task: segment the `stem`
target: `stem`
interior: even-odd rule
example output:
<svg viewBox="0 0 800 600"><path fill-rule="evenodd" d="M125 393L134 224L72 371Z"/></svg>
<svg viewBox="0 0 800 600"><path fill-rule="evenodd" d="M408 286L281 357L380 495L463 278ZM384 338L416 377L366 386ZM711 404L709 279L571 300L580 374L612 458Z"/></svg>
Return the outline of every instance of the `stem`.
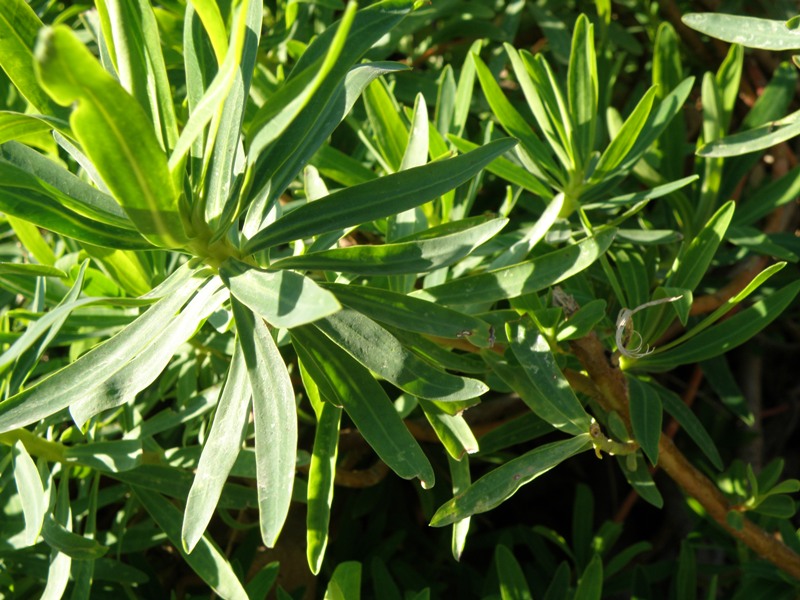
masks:
<svg viewBox="0 0 800 600"><path fill-rule="evenodd" d="M689 495L699 502L710 516L731 535L742 542L759 555L795 578L800 579L800 556L780 541L746 518L741 531L729 526L726 518L731 506L716 485L688 461L668 436L662 434L659 443L659 466ZM570 343L573 352L585 368L600 395L594 395L606 411L616 410L629 427L628 393L624 374L607 359L602 342L594 332L583 338Z"/></svg>

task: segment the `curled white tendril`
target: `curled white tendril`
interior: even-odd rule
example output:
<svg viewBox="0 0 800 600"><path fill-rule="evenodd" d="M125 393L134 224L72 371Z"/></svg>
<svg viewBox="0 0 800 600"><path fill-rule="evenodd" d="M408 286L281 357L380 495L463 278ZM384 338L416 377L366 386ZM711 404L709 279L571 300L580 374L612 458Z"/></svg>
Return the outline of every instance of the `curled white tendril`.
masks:
<svg viewBox="0 0 800 600"><path fill-rule="evenodd" d="M641 334L634 329L633 320L632 318L634 314L646 308L661 304L674 302L684 297L681 295L674 297L669 297L651 301L640 305L633 309L623 308L619 313L616 323L616 331L615 340L619 351L621 355L631 358L641 358L651 353L654 349L644 344ZM634 343L629 345L630 341Z"/></svg>

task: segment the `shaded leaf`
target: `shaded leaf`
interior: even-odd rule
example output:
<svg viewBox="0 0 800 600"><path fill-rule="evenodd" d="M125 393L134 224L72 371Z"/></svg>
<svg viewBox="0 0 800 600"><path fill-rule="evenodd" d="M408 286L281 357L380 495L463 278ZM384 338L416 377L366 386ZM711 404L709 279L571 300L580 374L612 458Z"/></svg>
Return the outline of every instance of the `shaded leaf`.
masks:
<svg viewBox="0 0 800 600"><path fill-rule="evenodd" d="M430 525L436 527L448 525L466 517L491 510L512 496L518 489L572 456L591 448L590 434L586 433L575 437L544 445L507 462L486 474L464 491L440 507L433 516Z"/></svg>

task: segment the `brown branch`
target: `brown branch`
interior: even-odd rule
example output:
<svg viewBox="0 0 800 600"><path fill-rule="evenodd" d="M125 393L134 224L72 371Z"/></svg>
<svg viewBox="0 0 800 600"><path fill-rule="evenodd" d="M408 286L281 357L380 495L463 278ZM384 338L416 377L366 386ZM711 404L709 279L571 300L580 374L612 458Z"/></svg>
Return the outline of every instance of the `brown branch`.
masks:
<svg viewBox="0 0 800 600"><path fill-rule="evenodd" d="M659 443L659 466L689 495L696 499L713 519L731 535L741 541L759 555L794 577L800 579L800 556L776 538L745 518L742 529L738 530L729 525L726 519L731 507L727 500L715 484L690 463L667 436L662 434ZM605 410L616 410L629 427L628 395L624 374L608 360L601 341L594 332L584 338L571 342L572 351L582 364L602 397L597 400Z"/></svg>

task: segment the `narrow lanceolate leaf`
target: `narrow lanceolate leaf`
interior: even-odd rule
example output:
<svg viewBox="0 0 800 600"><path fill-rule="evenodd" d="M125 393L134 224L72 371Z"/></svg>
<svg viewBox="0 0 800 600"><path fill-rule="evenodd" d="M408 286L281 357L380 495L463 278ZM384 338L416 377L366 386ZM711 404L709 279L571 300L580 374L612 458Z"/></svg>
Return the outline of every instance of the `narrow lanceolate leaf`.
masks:
<svg viewBox="0 0 800 600"><path fill-rule="evenodd" d="M599 554L594 554L591 560L581 576L575 593L574 600L601 600L603 588L603 565L602 560Z"/></svg>
<svg viewBox="0 0 800 600"><path fill-rule="evenodd" d="M766 149L800 135L800 110L777 121L772 121L764 125L728 136L704 145L698 150L697 155L705 157L726 157L737 156Z"/></svg>
<svg viewBox="0 0 800 600"><path fill-rule="evenodd" d="M669 390L655 383L650 383L659 395L662 401L664 409L680 424L683 431L693 440L706 456L716 469L722 471L724 466L720 455L713 440L698 417L692 411L678 396Z"/></svg>
<svg viewBox="0 0 800 600"><path fill-rule="evenodd" d="M511 348L527 375L532 390L537 397L539 410L533 411L557 428L574 435L587 432L591 424L591 418L586 412L556 363L547 341L536 329L530 321L506 324L506 329Z"/></svg>
<svg viewBox="0 0 800 600"><path fill-rule="evenodd" d="M593 27L587 17L583 14L577 19L573 35L568 74L568 96L570 112L573 118L573 143L576 152L584 161L593 150L595 131L597 120L598 86Z"/></svg>
<svg viewBox="0 0 800 600"><path fill-rule="evenodd" d="M314 325L362 364L398 387L415 396L432 400L447 401L468 400L479 396L488 391L488 387L478 380L456 376L435 368L409 351L391 334L375 322L355 311L345 310L318 321Z"/></svg>
<svg viewBox="0 0 800 600"><path fill-rule="evenodd" d="M164 369L180 346L194 334L205 319L223 303L228 295L226 291L220 289L220 280L212 280L202 288L178 314L162 324L158 334L139 350L136 356L126 363L119 363L106 371L101 385L95 385L71 401L69 409L75 423L80 428L92 417L107 409L115 408L133 400L138 393L153 382Z"/></svg>
<svg viewBox="0 0 800 600"><path fill-rule="evenodd" d="M495 159L487 165L486 170L496 175L509 182L544 198L549 198L552 194L551 190L535 176L523 167L516 164L510 160L501 156ZM461 152L467 152L479 147L479 145L462 138L450 134L447 139Z"/></svg>
<svg viewBox="0 0 800 600"><path fill-rule="evenodd" d="M703 361L722 354L742 344L776 319L791 303L800 291L800 281L796 281L771 294L730 318L707 329L680 346L653 356L649 355L633 362L635 369L657 372L671 369L678 365Z"/></svg>
<svg viewBox="0 0 800 600"><path fill-rule="evenodd" d="M571 457L590 448L591 442L590 434L586 433L569 439L547 444L509 461L480 478L468 488L440 507L433 516L430 525L436 527L448 525L461 519L493 509L512 496L521 487Z"/></svg>
<svg viewBox="0 0 800 600"><path fill-rule="evenodd" d="M508 219L494 219L459 231L458 222L446 224L427 231L424 239L379 245L352 246L290 257L277 261L270 266L275 269L293 268L298 269L315 269L350 272L365 275L413 274L427 272L451 265L468 255L477 247L490 239L506 225Z"/></svg>
<svg viewBox="0 0 800 600"><path fill-rule="evenodd" d="M36 189L42 189L65 207L88 218L116 227L134 231L136 227L113 198L70 172L66 168L27 146L16 142L9 142L0 147L1 168L16 168L24 171L25 176L13 171L17 178L29 182L32 187L36 181ZM41 186L42 182L51 187Z"/></svg>
<svg viewBox="0 0 800 600"><path fill-rule="evenodd" d="M36 48L37 73L42 85L57 102L65 106L78 102L70 117L70 123L85 152L97 168L105 183L141 233L156 245L167 247L181 246L187 239L180 214L178 197L167 167L167 161L144 110L96 60L68 27L59 26L42 30Z"/></svg>
<svg viewBox="0 0 800 600"><path fill-rule="evenodd" d="M25 358L28 357L29 363L28 368L32 367L64 324L81 292L84 282L84 275L89 261L85 261L82 265L73 285L56 307L47 314L28 326L23 333L0 357L0 372L12 362L17 361L17 366L21 362L26 362ZM0 265L0 274L6 270ZM24 265L31 267L35 266L42 267L42 265ZM15 388L12 393L19 389ZM15 370L20 367L16 366Z"/></svg>
<svg viewBox="0 0 800 600"><path fill-rule="evenodd" d="M41 87L36 79L33 67L33 51L37 34L44 25L26 0L9 0L3 3L3 9L0 13L0 66L14 85L38 113L45 115L64 113L50 99Z"/></svg>
<svg viewBox="0 0 800 600"><path fill-rule="evenodd" d="M266 272L232 259L220 266L220 275L235 297L253 311L272 325L278 327L289 328L305 324L334 313L341 308L333 293L319 287L312 279L290 271Z"/></svg>
<svg viewBox="0 0 800 600"><path fill-rule="evenodd" d="M334 71L345 45L348 33L352 27L356 12L356 2L349 2L346 9L336 27L336 32L329 41L328 52L310 64L306 63L303 68L299 65L293 70L283 86L278 89L264 104L254 116L249 143L250 149L250 159L254 162L265 148L279 137L302 111L332 71Z"/></svg>
<svg viewBox="0 0 800 600"><path fill-rule="evenodd" d="M168 164L169 170L174 172L181 169L186 155L197 139L205 131L206 127L222 108L241 67L239 51L243 48L248 31L248 23L254 15L253 11L259 9L252 0L244 0L235 5L231 34L232 42L231 47L238 50L227 52L224 62L217 71L211 83L199 99L196 95L202 87L193 82L189 84L192 94L192 112L183 129L170 156ZM202 72L198 64L198 54L194 52L188 57L194 73ZM194 30L193 21L186 24L189 30ZM213 138L214 130L209 136ZM205 158L210 158L210 152Z"/></svg>
<svg viewBox="0 0 800 600"><path fill-rule="evenodd" d="M654 86L647 91L624 123L615 137L603 153L597 165L590 178L591 183L601 181L613 174L622 163L634 146L648 119L658 89Z"/></svg>
<svg viewBox="0 0 800 600"><path fill-rule="evenodd" d="M327 545L331 506L333 495L339 433L342 409L328 402L321 402L308 477L307 514L307 557L309 566L314 574L319 573Z"/></svg>
<svg viewBox="0 0 800 600"><path fill-rule="evenodd" d="M12 448L13 466L14 477L18 494L23 501L21 503L25 524L23 541L26 546L34 546L42 528L44 517L47 510L47 499L38 470L35 464L21 441L17 441Z"/></svg>
<svg viewBox="0 0 800 600"><path fill-rule="evenodd" d="M62 122L43 118L38 116L28 115L10 111L0 111L0 145L12 140L19 140L34 139L36 136L47 133ZM62 125L66 125L65 121Z"/></svg>
<svg viewBox="0 0 800 600"><path fill-rule="evenodd" d="M207 180L204 186L205 220L211 230L215 232L214 239L222 237L235 217L239 204L238 194L234 193L236 179L241 176L245 166L245 160L242 141L242 122L249 97L249 92L257 58L263 14L263 6L261 2L251 2L248 17L248 27L255 34L246 36L240 62L240 69L236 74L230 91L221 110L213 153L208 164ZM215 8L217 3L209 2Z"/></svg>
<svg viewBox="0 0 800 600"><path fill-rule="evenodd" d="M461 414L451 415L443 411L436 403L421 398L417 400L428 421L450 457L458 461L463 459L465 455L478 452L479 446L477 441L467 422Z"/></svg>
<svg viewBox="0 0 800 600"><path fill-rule="evenodd" d="M291 330L293 344L304 365L322 390L327 390L332 396L329 400L343 407L365 439L385 463L399 476L406 479L418 478L426 489L434 485L434 472L427 458L402 421L382 387L367 370L324 335L309 325Z"/></svg>
<svg viewBox="0 0 800 600"><path fill-rule="evenodd" d="M506 546L501 544L496 546L494 557L500 589L500 596L501 600L533 600L522 568L514 556L511 550Z"/></svg>
<svg viewBox="0 0 800 600"><path fill-rule="evenodd" d="M490 347L493 343L489 324L481 319L447 308L438 304L399 293L372 287L338 284L324 284L337 298L341 303L374 320L401 329L449 339L464 338L477 347Z"/></svg>
<svg viewBox="0 0 800 600"><path fill-rule="evenodd" d="M153 341L205 280L203 275L196 276L188 266L173 275L168 294L127 327L106 342L83 355L68 366L32 386L0 403L0 433L28 425L64 409L72 403L91 393Z"/></svg>
<svg viewBox="0 0 800 600"><path fill-rule="evenodd" d="M144 0L122 2L118 0L99 0L98 12L105 41L109 48L121 84L142 107L146 111L162 147L172 148L178 135L173 99L165 65L158 25L152 4Z"/></svg>
<svg viewBox="0 0 800 600"><path fill-rule="evenodd" d="M503 139L494 141L472 152L453 158L410 169L333 193L326 197L292 211L255 235L244 247L245 252L251 253L279 244L379 219L423 204L460 185L475 175L493 159L516 145L516 140Z"/></svg>
<svg viewBox="0 0 800 600"><path fill-rule="evenodd" d="M53 549L67 555L72 559L85 560L96 560L107 553L108 547L101 544L97 541L74 533L57 522L51 515L47 513L44 520L42 531L42 536L47 544Z"/></svg>
<svg viewBox="0 0 800 600"><path fill-rule="evenodd" d="M662 405L660 397L652 387L636 378L629 377L629 400L631 423L634 437L652 464L656 466L658 459L658 447L661 434L661 429L663 416Z"/></svg>
<svg viewBox="0 0 800 600"><path fill-rule="evenodd" d="M545 180L559 171L552 157L550 148L540 140L529 124L508 100L490 70L476 53L472 56L477 75L485 96L493 112L504 129L510 134L520 139L522 148L531 159L531 164L534 168L534 175ZM562 155L564 151L556 144L553 148Z"/></svg>
<svg viewBox="0 0 800 600"><path fill-rule="evenodd" d="M780 51L800 49L800 31L788 28L785 21L715 13L689 13L682 17L683 22L691 28L730 43L740 44L746 47Z"/></svg>
<svg viewBox="0 0 800 600"><path fill-rule="evenodd" d="M615 457L622 473L628 482L641 498L658 508L663 508L663 499L653 479L644 457L637 453L634 459L627 458L633 455L619 456ZM635 461L635 469L630 469L630 461Z"/></svg>
<svg viewBox="0 0 800 600"><path fill-rule="evenodd" d="M413 296L433 302L453 305L492 302L538 291L568 278L585 269L601 256L608 249L615 235L615 230L609 229L575 244L525 262L488 272L470 276L414 292Z"/></svg>
<svg viewBox="0 0 800 600"><path fill-rule="evenodd" d="M237 327L238 340L243 352L250 381L255 428L255 442L258 496L262 539L269 548L274 546L288 514L294 480L297 445L297 417L294 393L286 365L265 323L242 304L232 298L231 303Z"/></svg>
<svg viewBox="0 0 800 600"><path fill-rule="evenodd" d="M179 510L158 493L139 487L132 487L135 497L144 507L153 519L160 530L164 531L171 542L198 576L202 579L221 597L227 600L248 600L248 595L225 556L212 540L202 536L191 555L184 550L181 543L181 526L182 516Z"/></svg>
<svg viewBox="0 0 800 600"><path fill-rule="evenodd" d="M218 403L213 423L200 458L194 480L187 499L182 528L182 546L186 552L191 552L202 537L217 505L226 479L241 449L248 421L251 392L241 346L236 344L227 378Z"/></svg>
<svg viewBox="0 0 800 600"><path fill-rule="evenodd" d="M99 219L97 214L85 204L54 188L50 182L42 180L5 160L0 160L0 211L9 215L62 235L98 246L125 249L152 249L152 244L146 240L136 231L108 223L113 217ZM104 216L112 214L105 211Z"/></svg>
<svg viewBox="0 0 800 600"><path fill-rule="evenodd" d="M724 204L711 218L703 229L691 243L686 251L676 262L673 272L666 281L665 286L693 290L698 286L703 276L706 272L725 234L733 216L735 204L732 200Z"/></svg>
<svg viewBox="0 0 800 600"><path fill-rule="evenodd" d="M357 561L347 561L339 564L334 571L331 578L325 593L325 600L360 600L361 582L361 563Z"/></svg>

